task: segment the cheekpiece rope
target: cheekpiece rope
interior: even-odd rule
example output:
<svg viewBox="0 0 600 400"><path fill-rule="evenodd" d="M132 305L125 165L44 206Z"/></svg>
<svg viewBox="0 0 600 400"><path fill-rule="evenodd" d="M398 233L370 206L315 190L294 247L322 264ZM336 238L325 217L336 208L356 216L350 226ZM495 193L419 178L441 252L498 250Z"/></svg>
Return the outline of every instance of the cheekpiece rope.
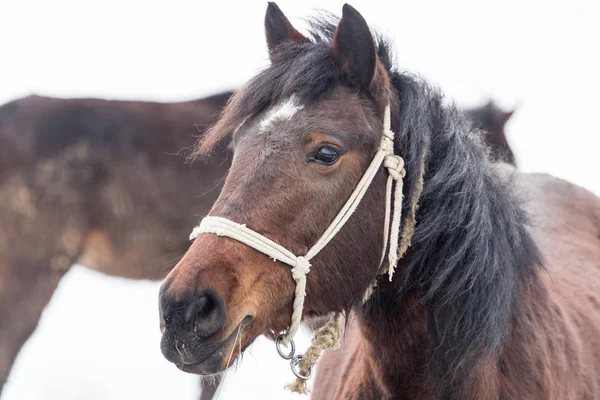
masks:
<svg viewBox="0 0 600 400"><path fill-rule="evenodd" d="M190 235L190 241L203 233L210 233L231 238L247 245L277 261L291 266L292 276L296 284L294 301L290 327L285 334L279 336L276 341L277 350L282 357L291 360L292 371L297 377L295 382L287 386L293 392L307 394L306 381L310 376L312 367L315 365L323 350L339 347L341 332L341 313L337 313L328 323L315 332L310 347L304 355L295 355L295 347L292 339L300 327L304 302L306 294L306 277L310 270L310 262L333 238L337 234L357 208L382 164L389 173L386 185L386 195L382 257L380 261L380 270L388 247L388 274L391 282L399 257L398 251L402 206L403 177L405 176L404 161L400 156L394 154L394 133L391 129L390 108L389 103L385 108L383 122L383 132L379 148L369 166L353 192L341 210L320 238L304 256L297 256L282 246L249 228L244 224L239 224L222 217L208 216L203 219L199 226L195 227ZM363 302L369 298L374 288L371 284L364 295ZM291 350L287 353L280 348L285 347L291 344Z"/></svg>

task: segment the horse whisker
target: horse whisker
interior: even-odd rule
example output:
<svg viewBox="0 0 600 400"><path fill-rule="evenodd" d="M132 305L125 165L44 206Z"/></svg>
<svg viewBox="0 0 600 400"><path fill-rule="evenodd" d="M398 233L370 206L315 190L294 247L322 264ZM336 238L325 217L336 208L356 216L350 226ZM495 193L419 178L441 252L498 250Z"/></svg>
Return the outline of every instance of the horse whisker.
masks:
<svg viewBox="0 0 600 400"><path fill-rule="evenodd" d="M238 332L235 339L234 344L230 353L225 369L229 368L233 353L235 349L235 341L236 343L239 337L240 339L240 347L241 345L241 339L240 335L241 331L241 323L238 327ZM241 350L241 347L240 348Z"/></svg>

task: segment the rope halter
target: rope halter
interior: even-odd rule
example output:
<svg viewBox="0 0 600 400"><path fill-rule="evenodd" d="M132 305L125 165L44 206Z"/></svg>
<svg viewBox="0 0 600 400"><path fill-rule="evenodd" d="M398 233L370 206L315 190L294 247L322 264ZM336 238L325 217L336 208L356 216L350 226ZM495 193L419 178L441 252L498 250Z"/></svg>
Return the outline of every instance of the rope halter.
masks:
<svg viewBox="0 0 600 400"><path fill-rule="evenodd" d="M306 393L305 381L310 375L311 368L316 362L323 349L336 347L339 343L340 315L336 315L329 323L315 333L311 346L304 356L294 356L293 338L300 326L306 291L306 277L310 270L310 262L337 234L357 208L382 164L389 171L386 186L386 197L382 257L380 261L380 269L385 257L386 249L389 244L388 259L388 274L391 282L398 259L398 244L402 206L402 182L405 175L404 162L400 156L394 154L394 133L391 129L390 110L389 104L385 109L383 121L383 132L379 148L364 174L349 198L335 218L319 239L304 256L297 256L282 246L247 227L222 217L208 216L203 219L199 226L195 227L190 235L190 241L203 233L210 233L231 238L243 243L268 256L275 261L279 261L292 267L292 276L296 284L291 323L287 332L279 337L276 342L279 354L283 356L280 345L286 346L291 343L293 349L284 358L291 359L292 370L299 380L290 389L302 393ZM365 295L366 299L372 291L371 285ZM329 340L323 340L326 335ZM392 189L395 181L395 190Z"/></svg>

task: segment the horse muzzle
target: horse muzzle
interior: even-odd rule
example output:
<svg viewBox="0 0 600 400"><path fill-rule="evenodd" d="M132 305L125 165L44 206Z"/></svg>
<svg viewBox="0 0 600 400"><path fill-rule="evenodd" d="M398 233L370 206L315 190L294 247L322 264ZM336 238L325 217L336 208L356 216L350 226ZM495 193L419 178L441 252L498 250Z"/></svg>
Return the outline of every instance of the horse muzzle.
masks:
<svg viewBox="0 0 600 400"><path fill-rule="evenodd" d="M162 337L161 342L161 350L166 359L174 364L180 369L186 372L205 375L217 373L225 369L230 361L226 357L232 358L235 345L241 338L244 328L252 320L252 316L245 316L233 329L227 330L225 326L227 315L225 303L216 290L208 289L179 301L172 295L167 284L161 290L159 305L160 311Z"/></svg>

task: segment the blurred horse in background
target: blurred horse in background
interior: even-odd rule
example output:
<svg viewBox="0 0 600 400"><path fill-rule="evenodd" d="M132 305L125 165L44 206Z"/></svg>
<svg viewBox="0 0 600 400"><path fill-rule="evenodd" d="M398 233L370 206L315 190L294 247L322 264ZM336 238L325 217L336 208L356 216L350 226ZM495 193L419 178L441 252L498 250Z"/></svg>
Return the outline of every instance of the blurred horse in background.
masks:
<svg viewBox="0 0 600 400"><path fill-rule="evenodd" d="M189 246L188 235L198 217L206 214L219 194L222 179L231 164L225 147L207 163L186 164L182 151L191 146L208 125L212 123L231 94L227 92L198 100L179 103L162 103L84 99L61 99L31 96L8 103L0 108L0 393L19 350L35 329L41 314L63 275L76 263L110 275L135 279L162 279ZM210 387L202 396L212 398Z"/></svg>
<svg viewBox="0 0 600 400"><path fill-rule="evenodd" d="M213 121L233 92L226 92L190 102L166 103L88 99L62 99L32 96L17 100L0 107L0 274L0 393L17 353L36 327L42 311L50 299L60 279L74 263L115 276L137 279L163 279L189 246L188 235L198 216L206 214L220 191L221 181L230 165L227 149L223 146L217 150L208 163L186 164L183 153ZM491 103L465 111L478 127L487 132L485 139L499 159L514 164L514 158L505 136L504 125L512 113L506 113ZM202 399L211 399L218 385L218 381L203 388Z"/></svg>
<svg viewBox="0 0 600 400"><path fill-rule="evenodd" d="M468 118L472 120L475 126L483 131L485 141L491 149L491 155L494 160L503 161L516 167L516 161L512 150L508 143L505 132L505 126L516 110L505 111L498 107L491 99L487 104L479 107L468 109L465 112Z"/></svg>

